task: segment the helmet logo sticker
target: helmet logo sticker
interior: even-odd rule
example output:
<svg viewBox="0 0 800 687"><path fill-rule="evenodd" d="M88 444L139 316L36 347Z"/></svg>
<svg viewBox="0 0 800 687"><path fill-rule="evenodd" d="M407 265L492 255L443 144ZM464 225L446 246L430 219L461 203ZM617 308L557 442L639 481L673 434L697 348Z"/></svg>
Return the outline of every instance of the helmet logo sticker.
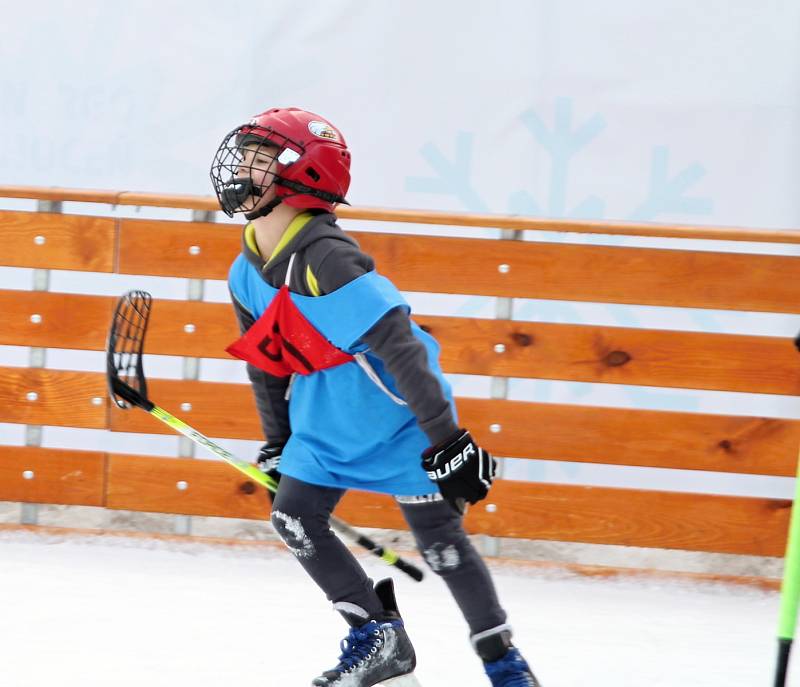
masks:
<svg viewBox="0 0 800 687"><path fill-rule="evenodd" d="M322 138L335 141L340 140L336 132L328 123L317 120L313 120L308 123L308 128L311 133L316 136Z"/></svg>

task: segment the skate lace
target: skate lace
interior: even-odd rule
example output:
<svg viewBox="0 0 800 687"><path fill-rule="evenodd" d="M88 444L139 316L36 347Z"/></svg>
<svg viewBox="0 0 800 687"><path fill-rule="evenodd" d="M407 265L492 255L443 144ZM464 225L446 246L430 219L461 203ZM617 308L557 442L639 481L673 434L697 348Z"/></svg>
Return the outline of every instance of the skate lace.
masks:
<svg viewBox="0 0 800 687"><path fill-rule="evenodd" d="M377 652L383 641L379 623L371 621L359 627L351 629L347 637L340 641L341 654L339 658L339 664L336 669L339 672L350 672L355 668Z"/></svg>

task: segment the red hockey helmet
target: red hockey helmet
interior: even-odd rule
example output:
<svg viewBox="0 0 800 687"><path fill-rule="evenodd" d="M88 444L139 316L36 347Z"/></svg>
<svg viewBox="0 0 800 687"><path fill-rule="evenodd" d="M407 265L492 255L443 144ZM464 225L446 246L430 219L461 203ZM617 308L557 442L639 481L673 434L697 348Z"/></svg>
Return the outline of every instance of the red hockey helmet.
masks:
<svg viewBox="0 0 800 687"><path fill-rule="evenodd" d="M239 126L226 136L218 149L211 167L211 178L222 208L229 216L242 211L249 220L267 214L281 202L296 208L316 208L331 212L337 203L346 203L345 196L349 188L351 156L341 132L325 119L313 113L297 108L273 108L254 117L246 124ZM261 167L262 184L252 181L259 178L252 161L257 156L277 161L267 183ZM259 208L260 199L273 184L277 195L272 202ZM249 165L245 163L245 149L250 146L254 153Z"/></svg>

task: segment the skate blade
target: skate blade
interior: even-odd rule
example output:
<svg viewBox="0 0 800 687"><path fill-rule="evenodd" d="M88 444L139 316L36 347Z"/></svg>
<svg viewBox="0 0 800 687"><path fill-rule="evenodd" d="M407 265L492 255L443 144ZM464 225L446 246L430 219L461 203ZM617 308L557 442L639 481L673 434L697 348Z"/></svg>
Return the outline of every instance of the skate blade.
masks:
<svg viewBox="0 0 800 687"><path fill-rule="evenodd" d="M374 687L421 687L421 685L413 673L405 675L399 676L385 680Z"/></svg>

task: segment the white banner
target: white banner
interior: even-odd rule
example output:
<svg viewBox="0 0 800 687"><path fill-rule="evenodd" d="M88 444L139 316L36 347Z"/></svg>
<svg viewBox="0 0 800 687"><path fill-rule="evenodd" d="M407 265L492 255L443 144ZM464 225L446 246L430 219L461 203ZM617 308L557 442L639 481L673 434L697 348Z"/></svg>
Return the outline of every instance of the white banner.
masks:
<svg viewBox="0 0 800 687"><path fill-rule="evenodd" d="M349 1L222 3L217 0L108 3L94 0L37 3L37 10L5 0L0 27L0 183L209 194L208 167L224 133L270 106L299 106L326 116L344 132L353 153L352 204L546 216L768 227L800 227L800 4L789 0L715 0L504 1ZM529 301L516 304L515 315L523 319L790 335L800 326L798 317ZM511 392L519 398L795 417L797 399L715 394L543 382L512 382ZM565 467L528 462L521 476L533 479L600 475L596 466ZM451 314L493 316L490 299L450 299L444 307ZM0 270L0 286L19 288L17 273ZM471 392L477 381L456 379L457 392ZM68 278L74 291L78 277L54 277L51 289ZM435 309L436 298L418 303Z"/></svg>

